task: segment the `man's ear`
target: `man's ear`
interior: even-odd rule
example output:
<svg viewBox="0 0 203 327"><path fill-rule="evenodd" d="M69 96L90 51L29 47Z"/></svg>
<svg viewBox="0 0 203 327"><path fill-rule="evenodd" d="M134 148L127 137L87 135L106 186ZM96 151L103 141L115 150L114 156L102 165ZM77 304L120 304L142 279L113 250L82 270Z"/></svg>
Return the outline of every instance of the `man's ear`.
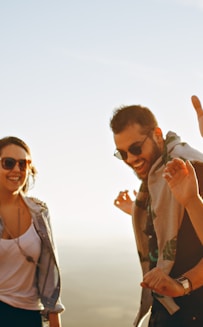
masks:
<svg viewBox="0 0 203 327"><path fill-rule="evenodd" d="M163 139L163 135L162 130L158 127L157 126L154 130L154 136L155 140L160 147L164 146L163 145L164 140Z"/></svg>
<svg viewBox="0 0 203 327"><path fill-rule="evenodd" d="M156 127L154 131L155 136L158 138L160 137L163 138L162 130L158 127Z"/></svg>

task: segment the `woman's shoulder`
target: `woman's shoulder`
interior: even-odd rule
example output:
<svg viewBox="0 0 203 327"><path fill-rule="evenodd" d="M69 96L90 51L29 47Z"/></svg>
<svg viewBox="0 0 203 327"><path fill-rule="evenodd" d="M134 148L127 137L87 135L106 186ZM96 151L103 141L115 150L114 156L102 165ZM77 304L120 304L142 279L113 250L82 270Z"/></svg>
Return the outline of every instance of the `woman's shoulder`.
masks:
<svg viewBox="0 0 203 327"><path fill-rule="evenodd" d="M30 206L40 207L42 209L48 209L47 204L43 201L35 197L31 196L25 196L24 199L26 203Z"/></svg>
<svg viewBox="0 0 203 327"><path fill-rule="evenodd" d="M46 208L47 208L47 204L43 201L35 197L29 197L30 200L34 202L34 203Z"/></svg>

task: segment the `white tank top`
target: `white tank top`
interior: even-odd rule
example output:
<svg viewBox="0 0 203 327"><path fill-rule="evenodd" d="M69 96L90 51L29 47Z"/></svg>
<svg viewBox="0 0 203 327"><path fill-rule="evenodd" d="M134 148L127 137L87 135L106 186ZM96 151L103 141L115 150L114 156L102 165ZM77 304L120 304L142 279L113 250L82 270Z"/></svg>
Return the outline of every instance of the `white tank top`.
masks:
<svg viewBox="0 0 203 327"><path fill-rule="evenodd" d="M25 255L27 255L32 257L36 263L40 255L41 243L40 239L32 223L26 232L17 239L0 239L0 300L10 305L15 307L33 310L41 310L43 307L38 296L36 285L36 271L37 265L34 263L27 261ZM24 256L19 248L18 243L23 250Z"/></svg>

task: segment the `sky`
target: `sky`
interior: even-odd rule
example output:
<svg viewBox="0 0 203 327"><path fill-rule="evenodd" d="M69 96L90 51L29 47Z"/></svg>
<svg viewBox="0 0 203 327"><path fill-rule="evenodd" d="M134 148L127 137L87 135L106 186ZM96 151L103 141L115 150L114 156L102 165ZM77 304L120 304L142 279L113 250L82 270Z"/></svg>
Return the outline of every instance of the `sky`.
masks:
<svg viewBox="0 0 203 327"><path fill-rule="evenodd" d="M113 110L123 105L140 104L151 109L156 116L164 135L170 130L175 131L182 139L198 149L203 151L203 141L200 135L196 118L190 98L195 93L203 102L203 45L202 41L203 21L203 0L85 0L36 0L2 1L0 3L0 102L1 122L0 137L14 135L23 139L31 148L33 161L38 171L36 183L30 194L46 202L50 210L56 241L67 245L67 258L71 261L71 248L87 246L93 248L109 244L121 249L126 241L134 248L134 237L132 233L131 218L112 205L119 191L128 189L132 195L133 189L139 189L140 182L128 167L113 157L114 145L109 123Z"/></svg>
<svg viewBox="0 0 203 327"><path fill-rule="evenodd" d="M197 94L203 101L203 45L202 41L203 19L203 0L167 0L109 0L99 1L95 0L17 1L0 1L0 28L1 32L0 55L0 91L1 125L0 136L13 135L23 138L31 148L34 163L39 171L34 189L30 193L45 201L51 210L56 237L61 240L94 242L121 237L127 237L132 233L130 219L113 206L113 200L119 191L125 189L133 190L139 188L139 181L125 165L113 157L114 145L109 123L113 110L123 105L140 104L149 107L155 114L164 133L170 130L176 131L184 140L201 150L202 142L190 98L192 94Z"/></svg>

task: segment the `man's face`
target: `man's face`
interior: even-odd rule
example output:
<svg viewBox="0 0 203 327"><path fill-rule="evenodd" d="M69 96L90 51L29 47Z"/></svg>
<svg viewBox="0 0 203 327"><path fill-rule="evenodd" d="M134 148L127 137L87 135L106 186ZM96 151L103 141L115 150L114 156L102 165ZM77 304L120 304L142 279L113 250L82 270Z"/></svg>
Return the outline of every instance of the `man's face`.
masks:
<svg viewBox="0 0 203 327"><path fill-rule="evenodd" d="M160 135L157 137L155 132L153 132L153 136L146 137L146 134L143 134L142 130L140 125L135 123L134 125L127 126L125 130L118 134L114 134L114 138L115 144L117 149L127 152L127 158L123 161L134 170L138 178L142 180L146 180L149 172L153 164L161 154L163 150L163 139ZM137 145L141 145L141 154L137 155L133 154L129 152L129 147L133 144Z"/></svg>

